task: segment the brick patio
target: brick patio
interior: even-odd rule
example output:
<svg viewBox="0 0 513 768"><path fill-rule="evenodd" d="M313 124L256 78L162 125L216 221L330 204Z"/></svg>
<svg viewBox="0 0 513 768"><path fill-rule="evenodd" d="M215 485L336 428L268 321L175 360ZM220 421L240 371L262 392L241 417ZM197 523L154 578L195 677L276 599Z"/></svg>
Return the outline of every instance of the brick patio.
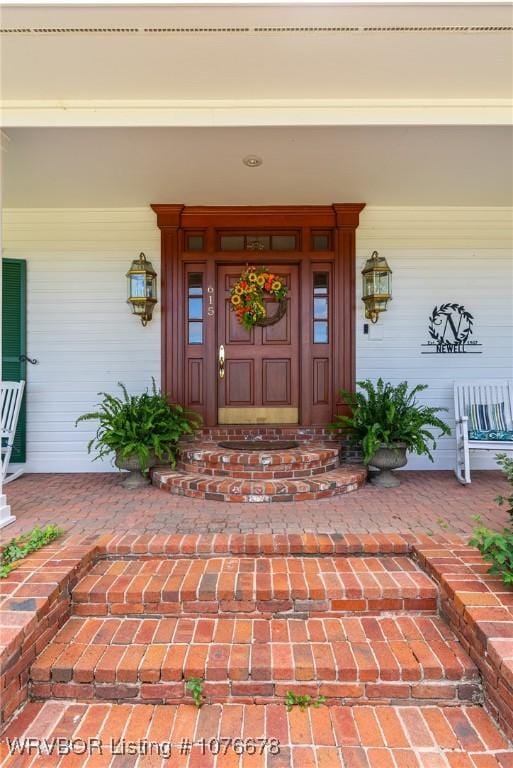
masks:
<svg viewBox="0 0 513 768"><path fill-rule="evenodd" d="M152 487L135 491L128 491L120 487L120 474L62 474L26 475L6 487L7 498L18 521L2 532L4 536L13 535L39 524L57 522L69 532L84 533L111 531L208 533L221 532L246 532L275 533L313 531L330 533L405 532L436 534L445 532L468 536L474 525L472 516L478 514L492 527L501 527L506 521L506 516L493 500L500 493L507 493L508 487L500 473L492 471L474 472L472 486L462 487L451 472L401 472L402 486L397 489L377 489L369 485L349 495L299 503L275 503L245 504L198 500L174 496Z"/></svg>

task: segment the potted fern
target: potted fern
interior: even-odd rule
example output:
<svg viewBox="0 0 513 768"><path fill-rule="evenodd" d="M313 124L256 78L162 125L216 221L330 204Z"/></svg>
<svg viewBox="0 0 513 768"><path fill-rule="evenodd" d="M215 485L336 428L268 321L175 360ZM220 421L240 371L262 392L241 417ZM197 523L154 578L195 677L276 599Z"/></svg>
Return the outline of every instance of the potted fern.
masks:
<svg viewBox="0 0 513 768"><path fill-rule="evenodd" d="M407 451L420 455L425 454L433 461L430 448L436 448L436 441L431 428L439 429L441 434L446 435L450 434L450 427L436 415L445 409L435 408L421 404L416 399L417 394L427 389L427 385L418 385L409 391L408 382L402 382L395 386L379 378L375 384L369 379L357 383L360 390L355 393L345 390L341 390L341 397L351 410L350 415L336 415L329 428L347 434L351 442L361 447L364 462L381 471L370 480L373 484L384 487L396 487L401 483L391 470L405 466L407 462Z"/></svg>
<svg viewBox="0 0 513 768"><path fill-rule="evenodd" d="M118 383L123 395L119 397L103 392L99 393L103 398L96 411L84 414L77 419L75 426L84 421L97 420L99 424L96 434L88 444L88 452L96 450L95 460L113 454L115 465L121 470L127 470L128 474L121 484L128 488L136 488L150 483L149 470L158 463L175 464L176 448L179 441L184 435L190 434L200 425L200 416L189 412L179 405L170 404L162 393L158 391L154 379L151 392L147 390L139 395L130 395L123 383Z"/></svg>

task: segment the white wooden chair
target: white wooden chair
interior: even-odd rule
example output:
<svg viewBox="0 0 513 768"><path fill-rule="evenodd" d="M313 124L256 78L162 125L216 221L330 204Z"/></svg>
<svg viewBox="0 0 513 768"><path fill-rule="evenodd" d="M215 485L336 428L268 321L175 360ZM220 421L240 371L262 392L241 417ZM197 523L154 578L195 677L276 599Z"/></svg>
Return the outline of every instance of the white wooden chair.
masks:
<svg viewBox="0 0 513 768"><path fill-rule="evenodd" d="M504 418L505 426L505 431L513 431L513 381L503 380L480 380L471 382L455 382L454 387L456 446L456 462L455 473L458 480L463 484L471 483L470 470L470 451L487 451L495 454L513 452L513 440L504 440L484 439L471 439L469 433L472 426L471 411L474 406L486 406L485 415L491 413L493 406L499 407ZM494 424L488 431L492 432L498 430Z"/></svg>
<svg viewBox="0 0 513 768"><path fill-rule="evenodd" d="M2 483L6 484L17 478L24 472L22 468L9 475L7 473L13 446L25 385L25 381L19 382L1 382L1 463Z"/></svg>

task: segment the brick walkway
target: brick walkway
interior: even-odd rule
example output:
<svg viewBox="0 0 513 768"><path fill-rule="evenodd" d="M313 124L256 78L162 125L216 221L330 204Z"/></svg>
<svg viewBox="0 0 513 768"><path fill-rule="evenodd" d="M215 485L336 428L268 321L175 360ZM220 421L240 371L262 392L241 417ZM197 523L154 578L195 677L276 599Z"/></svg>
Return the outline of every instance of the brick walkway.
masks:
<svg viewBox="0 0 513 768"><path fill-rule="evenodd" d="M497 494L507 492L508 488L499 472L474 472L472 486L462 487L451 472L401 472L402 486L397 489L377 489L369 485L347 496L297 503L232 504L177 497L151 487L133 492L121 488L119 474L26 475L6 487L7 498L18 521L1 533L14 535L39 523L57 522L70 532L85 533L106 531L169 532L219 532L230 531L275 533L309 531L341 533L373 532L456 533L467 536L474 526L472 515L479 514L487 524L497 528L506 522L506 516L493 500Z"/></svg>

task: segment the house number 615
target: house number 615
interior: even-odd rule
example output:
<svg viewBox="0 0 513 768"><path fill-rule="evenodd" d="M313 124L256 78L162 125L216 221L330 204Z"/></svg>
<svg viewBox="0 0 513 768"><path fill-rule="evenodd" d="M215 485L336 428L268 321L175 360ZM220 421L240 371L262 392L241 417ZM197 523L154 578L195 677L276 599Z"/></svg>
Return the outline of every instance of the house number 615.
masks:
<svg viewBox="0 0 513 768"><path fill-rule="evenodd" d="M215 316L214 295L214 289L212 286L208 286L207 289L208 298L207 315L210 316Z"/></svg>

